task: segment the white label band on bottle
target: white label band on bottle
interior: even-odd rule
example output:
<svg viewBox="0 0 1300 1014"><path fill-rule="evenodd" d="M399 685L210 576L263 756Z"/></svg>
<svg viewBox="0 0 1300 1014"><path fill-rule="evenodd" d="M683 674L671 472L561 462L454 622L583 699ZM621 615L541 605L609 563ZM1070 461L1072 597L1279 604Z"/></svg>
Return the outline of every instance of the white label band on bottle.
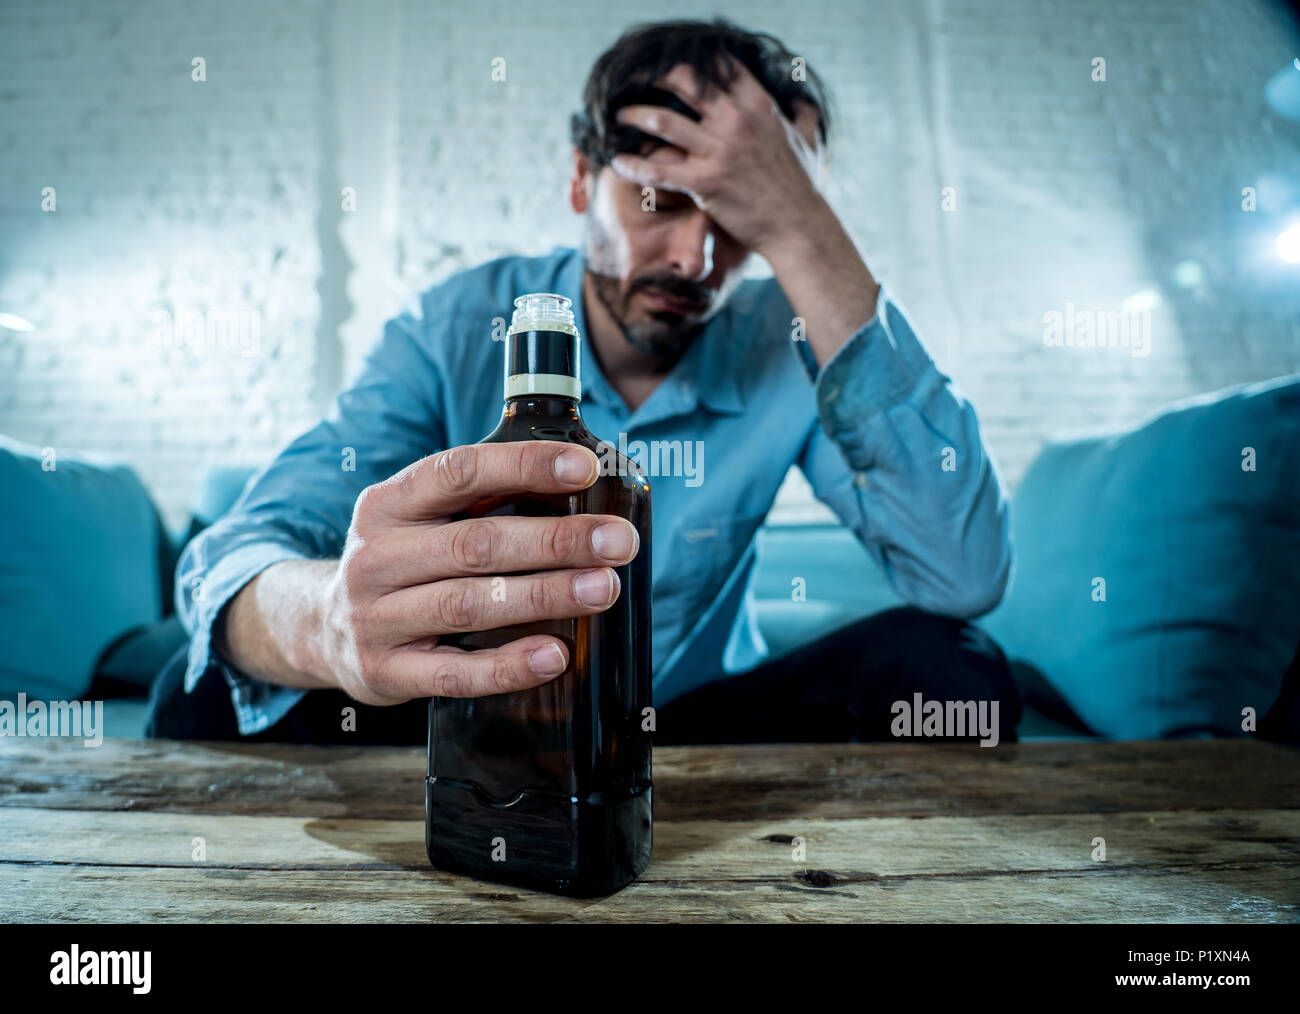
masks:
<svg viewBox="0 0 1300 1014"><path fill-rule="evenodd" d="M531 394L556 395L581 400L581 387L579 379L571 376L545 373L527 373L506 376L504 396L508 398Z"/></svg>

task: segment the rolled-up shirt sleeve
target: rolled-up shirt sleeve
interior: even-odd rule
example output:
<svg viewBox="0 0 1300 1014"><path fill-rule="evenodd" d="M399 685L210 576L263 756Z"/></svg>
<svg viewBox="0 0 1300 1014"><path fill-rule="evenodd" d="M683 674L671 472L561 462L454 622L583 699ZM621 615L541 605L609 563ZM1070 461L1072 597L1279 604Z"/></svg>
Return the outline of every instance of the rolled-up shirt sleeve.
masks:
<svg viewBox="0 0 1300 1014"><path fill-rule="evenodd" d="M908 602L931 611L959 617L977 616L990 610L1002 599L1012 567L1008 504L996 467L982 440L974 408L936 367L903 313L882 287L874 316L855 333L820 370L805 343L796 343L799 359L813 382L821 426L813 429L799 462L817 497L830 506L880 564L895 590Z"/></svg>
<svg viewBox="0 0 1300 1014"><path fill-rule="evenodd" d="M271 684L240 672L214 651L212 629L226 604L252 579L271 565L292 559L333 559L341 554L356 499L366 487L385 479L415 461L446 446L441 386L421 312L412 309L389 321L356 381L339 395L328 417L291 443L251 481L230 511L188 544L177 565L176 609L191 638L185 684L188 694L207 673L228 683L240 733L249 736L277 723L309 691Z"/></svg>

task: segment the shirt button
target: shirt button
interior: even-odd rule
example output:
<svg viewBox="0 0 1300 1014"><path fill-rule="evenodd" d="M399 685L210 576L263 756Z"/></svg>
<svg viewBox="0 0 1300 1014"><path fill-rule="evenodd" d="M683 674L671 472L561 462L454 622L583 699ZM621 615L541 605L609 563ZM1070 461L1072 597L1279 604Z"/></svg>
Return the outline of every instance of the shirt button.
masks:
<svg viewBox="0 0 1300 1014"><path fill-rule="evenodd" d="M853 480L853 484L860 488L865 488L868 482L867 473L864 471L855 471Z"/></svg>

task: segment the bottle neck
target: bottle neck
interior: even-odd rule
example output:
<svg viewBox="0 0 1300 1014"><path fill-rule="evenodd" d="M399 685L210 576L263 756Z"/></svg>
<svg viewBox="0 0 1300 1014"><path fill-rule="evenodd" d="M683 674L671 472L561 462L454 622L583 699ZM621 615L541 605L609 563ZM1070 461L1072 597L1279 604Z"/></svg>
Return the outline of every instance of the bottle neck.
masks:
<svg viewBox="0 0 1300 1014"><path fill-rule="evenodd" d="M578 340L577 331L570 328L566 330L539 329L511 331L506 337L504 392L507 405L513 400L559 399L577 403L581 398Z"/></svg>
<svg viewBox="0 0 1300 1014"><path fill-rule="evenodd" d="M558 396L533 394L506 399L502 415L502 422L512 421L527 422L550 426L561 426L566 424L581 423L582 419L578 399Z"/></svg>

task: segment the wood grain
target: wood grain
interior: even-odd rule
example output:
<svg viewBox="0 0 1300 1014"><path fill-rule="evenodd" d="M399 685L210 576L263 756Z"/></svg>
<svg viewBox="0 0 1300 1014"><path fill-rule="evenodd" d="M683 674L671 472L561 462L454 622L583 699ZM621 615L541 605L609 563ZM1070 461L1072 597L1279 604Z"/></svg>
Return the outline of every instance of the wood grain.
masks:
<svg viewBox="0 0 1300 1014"><path fill-rule="evenodd" d="M824 818L1012 813L1113 812L1147 809L1300 808L1300 751L1257 740L1029 743L987 749L965 744L837 744L665 747L654 750L655 820L730 820L807 815ZM133 810L422 820L426 751L411 747L316 747L295 745L112 740L90 750L71 740L0 739L0 806Z"/></svg>
<svg viewBox="0 0 1300 1014"><path fill-rule="evenodd" d="M1131 814L897 818L739 822L656 822L653 861L644 879L786 878L820 874L831 880L1042 870L1061 871L1200 865L1291 863L1300 861L1300 810ZM0 811L0 859L10 863L171 867L190 869L381 870L426 870L423 821L362 820L11 809ZM1106 860L1092 860L1094 837L1106 838ZM194 861L194 838L202 838L206 859ZM803 859L795 861L800 839Z"/></svg>
<svg viewBox="0 0 1300 1014"><path fill-rule="evenodd" d="M0 890L7 920L18 922L409 922L594 921L614 923L721 922L1295 922L1295 899L1300 898L1300 870L1267 865L1121 871L1034 872L923 877L837 883L825 888L792 880L638 881L609 898L592 901L573 900L453 877L433 871L348 871L326 875L309 871L188 870L169 868L0 865ZM1277 894L1292 900L1280 905Z"/></svg>
<svg viewBox="0 0 1300 1014"><path fill-rule="evenodd" d="M88 750L79 741L0 739L0 919L12 921L488 921L729 922L992 921L1219 922L1300 921L1300 751L1254 741L1036 743L987 749L962 744L793 745L661 748L655 752L655 845L651 866L639 881L608 899L576 901L434 871L424 855L424 751L417 748L301 746L113 740ZM1105 861L1093 857L1096 838L1106 839ZM203 840L205 856L195 859L195 838Z"/></svg>

